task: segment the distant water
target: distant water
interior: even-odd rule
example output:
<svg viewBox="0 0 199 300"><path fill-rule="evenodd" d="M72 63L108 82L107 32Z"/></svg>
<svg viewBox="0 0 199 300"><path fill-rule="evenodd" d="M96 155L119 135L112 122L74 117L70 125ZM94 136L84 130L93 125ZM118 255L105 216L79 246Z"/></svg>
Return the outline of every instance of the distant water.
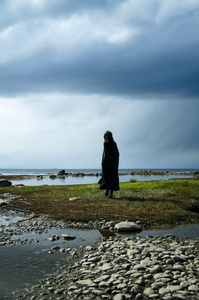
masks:
<svg viewBox="0 0 199 300"><path fill-rule="evenodd" d="M12 183L15 184L20 183L28 186L39 185L45 185L43 184L52 185L69 185L89 184L98 183L100 176L91 176L75 177L69 176L62 178L51 179L47 176L41 180L36 179L38 178L30 179L16 180L12 180ZM177 172L171 175L169 174L157 175L132 175L128 174L119 176L120 182L128 182L132 179L136 179L138 181L164 180L178 178L185 178L192 177L186 173L192 172L199 171L198 169L150 169L151 171L158 172ZM49 175L51 174L56 175L61 169L0 169L0 174L5 175ZM100 173L102 169L64 169L68 173L72 173L83 172L84 174L95 173ZM144 171L148 169L135 169L119 169L119 173L124 173ZM180 175L176 174L181 173Z"/></svg>
<svg viewBox="0 0 199 300"><path fill-rule="evenodd" d="M61 169L15 169L2 169L4 168L0 169L0 174L5 175L20 175L18 174L25 175L40 175L53 174L57 174ZM192 172L199 171L199 169L150 169L150 171L157 172L164 172L169 171L167 172L187 173ZM80 172L84 172L85 174L92 173L100 173L101 171L101 169L65 169L66 172L71 173ZM145 171L149 171L149 169L136 169L132 168L130 169L119 169L119 172L123 172L127 173L132 171L133 172Z"/></svg>

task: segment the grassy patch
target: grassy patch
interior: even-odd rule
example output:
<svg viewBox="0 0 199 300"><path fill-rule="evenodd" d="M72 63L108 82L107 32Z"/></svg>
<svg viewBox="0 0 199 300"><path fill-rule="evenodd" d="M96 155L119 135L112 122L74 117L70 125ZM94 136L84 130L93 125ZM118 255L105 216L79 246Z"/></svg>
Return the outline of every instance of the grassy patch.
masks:
<svg viewBox="0 0 199 300"><path fill-rule="evenodd" d="M0 188L0 194L7 193L11 193L17 195L21 197L12 201L9 206L13 208L24 209L47 214L51 217L58 219L87 222L91 220L100 220L104 219L108 220L119 221L128 219L133 221L140 220L144 223L152 224L172 224L182 222L192 223L199 222L199 180L172 180L170 181L134 182L120 183L120 191L114 193L114 198L110 199L104 196L104 191L99 191L99 185L93 184L89 185L55 186L38 186L19 188ZM80 200L68 201L73 197L77 197L81 198Z"/></svg>

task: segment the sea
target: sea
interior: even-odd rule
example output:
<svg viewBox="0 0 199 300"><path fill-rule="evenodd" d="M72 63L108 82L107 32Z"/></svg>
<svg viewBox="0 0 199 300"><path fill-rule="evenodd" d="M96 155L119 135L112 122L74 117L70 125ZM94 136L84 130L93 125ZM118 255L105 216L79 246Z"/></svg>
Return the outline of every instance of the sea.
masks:
<svg viewBox="0 0 199 300"><path fill-rule="evenodd" d="M56 175L62 169L55 169L57 168L51 169L5 169L1 168L0 173L2 175L44 175L43 179L36 178L26 179L20 179L12 180L12 184L23 184L27 186L42 185L72 185L87 184L91 184L98 183L100 176L87 176L92 173L99 174L101 173L101 169L65 169L65 172L72 174L82 172L86 175L77 177L73 176L67 176L63 178L59 178L51 179L48 177L51 175ZM199 169L150 169L150 171L155 172L165 172L161 175L133 175L129 174L130 172L149 171L149 169L135 169L119 169L119 173L126 173L126 175L119 175L119 182L128 182L133 179L139 181L164 180L179 178L192 178L193 176L187 173L194 172L198 172ZM167 170L168 174L164 174Z"/></svg>

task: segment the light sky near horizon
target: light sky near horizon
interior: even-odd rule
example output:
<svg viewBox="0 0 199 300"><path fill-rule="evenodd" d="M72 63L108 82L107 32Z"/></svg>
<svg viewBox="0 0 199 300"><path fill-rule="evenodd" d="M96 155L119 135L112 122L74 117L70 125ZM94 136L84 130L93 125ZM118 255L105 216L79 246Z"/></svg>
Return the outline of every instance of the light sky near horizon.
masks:
<svg viewBox="0 0 199 300"><path fill-rule="evenodd" d="M100 168L103 145L103 135L106 130L111 130L120 152L120 168L199 168L199 132L198 128L199 98L199 0L172 1L168 0L89 0L85 1L75 0L16 0L0 1L0 133L0 168Z"/></svg>

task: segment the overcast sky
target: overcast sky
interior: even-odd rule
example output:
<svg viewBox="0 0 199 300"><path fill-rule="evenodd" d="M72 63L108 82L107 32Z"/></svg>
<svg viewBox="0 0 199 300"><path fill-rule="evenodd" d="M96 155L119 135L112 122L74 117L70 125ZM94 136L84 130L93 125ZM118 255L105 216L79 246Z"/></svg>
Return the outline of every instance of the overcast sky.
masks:
<svg viewBox="0 0 199 300"><path fill-rule="evenodd" d="M0 142L0 168L100 168L103 145L103 135L106 130L111 130L120 152L120 168L199 168L199 11L199 0L84 0L0 0Z"/></svg>

